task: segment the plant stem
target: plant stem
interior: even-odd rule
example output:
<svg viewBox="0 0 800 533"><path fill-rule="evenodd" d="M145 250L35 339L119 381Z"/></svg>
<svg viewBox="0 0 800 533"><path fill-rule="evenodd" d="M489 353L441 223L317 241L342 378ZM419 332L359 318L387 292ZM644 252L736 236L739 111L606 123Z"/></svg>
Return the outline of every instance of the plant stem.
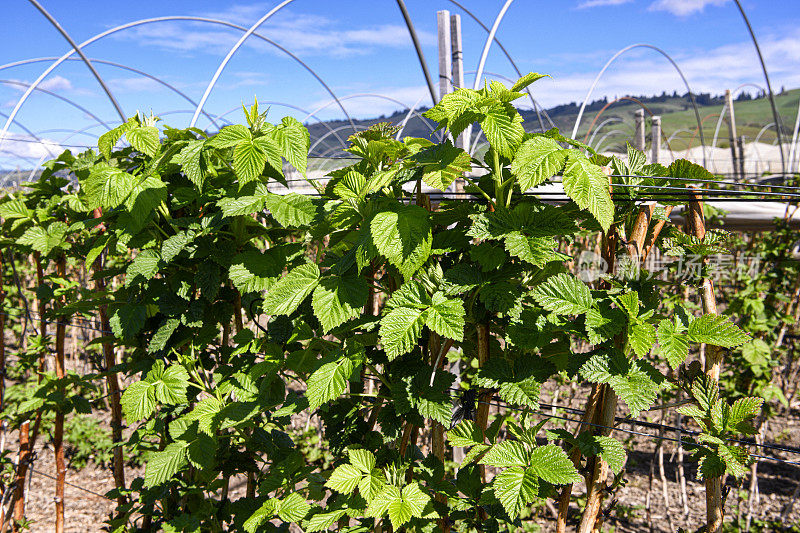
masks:
<svg viewBox="0 0 800 533"><path fill-rule="evenodd" d="M64 423L64 413L61 408L57 408L55 415L54 437L53 441L56 467L55 516L55 533L64 533L64 491L66 472L63 441ZM58 321L56 329L56 354L55 365L56 377L59 381L58 390L63 398L65 394L64 378L65 374L65 357L64 350L65 346L66 326L65 317ZM66 257L62 254L56 262L56 275L63 280L66 276ZM62 297L61 305L66 305L66 298Z"/></svg>

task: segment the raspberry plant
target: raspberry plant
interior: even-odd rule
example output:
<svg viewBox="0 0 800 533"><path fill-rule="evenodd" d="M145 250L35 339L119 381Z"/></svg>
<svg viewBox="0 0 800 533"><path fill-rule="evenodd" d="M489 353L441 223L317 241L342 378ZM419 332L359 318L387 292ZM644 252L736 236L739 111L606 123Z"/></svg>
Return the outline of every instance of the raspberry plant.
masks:
<svg viewBox="0 0 800 533"><path fill-rule="evenodd" d="M125 349L125 360L104 369L107 374L123 372L129 382L120 403L130 430L125 447L147 456L144 475L114 490L119 503L108 527L114 531L273 531L295 522L305 530L513 530L529 506L557 498L565 524L573 484L585 480L590 491L580 528L595 528L608 470L622 477L627 454L621 441L584 424L574 434L538 419L540 389L554 379L592 383L586 421L613 426L618 398L633 418L654 405L662 392L685 382L669 378L659 369L678 368L688 359L690 342L734 348L748 339L728 318L663 308L656 283L641 271L588 283L570 272L565 246L587 235L602 235L604 256L610 260L624 252L637 262L646 236L662 241L649 221L667 216L636 201L648 185L671 185L671 179L707 176L704 169L682 160L670 166L645 165L644 154L629 149L627 161L606 158L555 131L527 133L512 102L542 75L528 74L510 88L495 81L478 90L458 89L425 113L447 134L439 145L422 138L395 139L396 128L381 123L350 137L347 150L357 162L333 172L317 195L275 194L266 186L273 181L285 184L284 161L304 175L310 138L304 126L290 117L272 125L256 105L244 110L246 125L226 126L213 136L196 129L158 128L157 118L137 116L99 138L99 151L57 158L36 187L51 186L58 202L37 207L38 221L13 242L45 254L71 241L88 268L107 262L93 274L105 282L93 292L55 291L75 311L107 306L112 336L99 339ZM725 463L725 440L757 407L751 398L719 409L707 382L704 397L690 388L699 406L688 411L708 434L698 446L705 465ZM308 464L292 437L292 420L317 416L336 463L330 470ZM473 157L449 141L476 122L491 145L483 158ZM467 180L466 191L479 201L459 198L433 203L421 185L444 191L457 179ZM559 180L569 203L546 203L526 191ZM20 233L19 199L11 197L0 208L7 228ZM666 244L684 250L717 245L674 233ZM62 194L67 181L52 182L56 173L77 179L78 191ZM21 418L51 406L41 401L20 406ZM469 448L456 473L450 463L454 447ZM627 186L622 201L613 202L610 190L619 182ZM717 409L738 413L720 425L713 421ZM475 371L452 373L451 359L473 366ZM499 401L502 409L490 416L490 405Z"/></svg>

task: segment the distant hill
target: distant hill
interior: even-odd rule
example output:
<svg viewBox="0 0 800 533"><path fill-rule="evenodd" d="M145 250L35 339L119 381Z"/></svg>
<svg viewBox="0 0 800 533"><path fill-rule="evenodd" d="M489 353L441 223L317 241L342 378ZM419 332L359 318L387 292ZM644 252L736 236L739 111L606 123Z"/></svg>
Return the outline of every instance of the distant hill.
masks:
<svg viewBox="0 0 800 533"><path fill-rule="evenodd" d="M606 98L593 101L586 107L577 136L580 140L592 140L592 146L608 150L624 146L624 142L632 136L635 110L641 106L632 100L637 100L651 112L662 117L662 130L667 138L676 133L670 144L674 150L685 149L691 141L693 146L699 145L699 138L696 134L697 122L688 94L664 93L657 96L627 96L611 105ZM773 122L769 100L764 96L741 93L734 103L738 134L746 136L748 142L753 141L765 125ZM353 132L347 120L333 120L309 125L312 139L324 138L313 151L313 155L329 155L341 146L335 134L345 140ZM707 145L711 143L718 117L724 103L724 96L702 93L695 95ZM552 127L550 121L564 133L570 135L579 111L579 104L573 102L549 108L540 113L545 129ZM784 143L790 137L796 114L800 89L783 91L776 95L776 104L783 123ZM418 116L428 108L421 108L408 120L402 135L431 138L432 122ZM400 123L405 119L408 109L385 116L367 119L353 119L359 129L380 122ZM540 129L538 114L531 109L520 109L526 129L533 132ZM717 146L724 147L728 145L728 128L723 124L720 130ZM760 142L772 143L776 139L774 126L761 134ZM523 107L531 107L528 98L516 101ZM602 128L592 137L592 133L602 124ZM601 110L603 115L595 122L595 118ZM594 120L593 130L586 136Z"/></svg>

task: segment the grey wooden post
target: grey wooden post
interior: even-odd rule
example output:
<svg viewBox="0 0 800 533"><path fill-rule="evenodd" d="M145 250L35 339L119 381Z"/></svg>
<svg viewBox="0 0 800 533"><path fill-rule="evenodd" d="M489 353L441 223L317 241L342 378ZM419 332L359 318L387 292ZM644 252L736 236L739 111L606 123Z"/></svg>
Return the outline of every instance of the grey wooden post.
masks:
<svg viewBox="0 0 800 533"><path fill-rule="evenodd" d="M651 163L659 163L661 136L661 116L653 116L651 124Z"/></svg>
<svg viewBox="0 0 800 533"><path fill-rule="evenodd" d="M744 145L744 136L738 136L737 139L738 163L739 165L738 172L739 170L739 176L742 181L746 181L745 168Z"/></svg>
<svg viewBox="0 0 800 533"><path fill-rule="evenodd" d="M727 108L729 119L729 141L732 159L732 173L735 180L738 176L739 172L738 156L736 146L737 139L736 124L732 95L730 90L726 90L725 97L725 104Z"/></svg>
<svg viewBox="0 0 800 533"><path fill-rule="evenodd" d="M444 96L452 91L452 56L451 27L450 14L448 10L437 11L438 39L439 63L439 95L440 99Z"/></svg>
<svg viewBox="0 0 800 533"><path fill-rule="evenodd" d="M635 125L634 144L634 148L643 152L645 148L645 130L644 109L639 109L635 111Z"/></svg>

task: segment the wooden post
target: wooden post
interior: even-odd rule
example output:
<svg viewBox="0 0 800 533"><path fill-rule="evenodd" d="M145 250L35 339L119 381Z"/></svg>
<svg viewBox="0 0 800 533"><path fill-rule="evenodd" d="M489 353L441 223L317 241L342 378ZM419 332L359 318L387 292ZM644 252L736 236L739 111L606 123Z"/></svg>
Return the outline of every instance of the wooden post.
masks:
<svg viewBox="0 0 800 533"><path fill-rule="evenodd" d="M736 123L732 97L730 90L726 90L725 97L725 103L729 116L729 141L732 159L732 172L734 179L738 178L738 161L736 145L737 134L736 129Z"/></svg>
<svg viewBox="0 0 800 533"><path fill-rule="evenodd" d="M641 151L645 151L645 124L644 109L639 109L635 111L635 123L634 144L634 148Z"/></svg>
<svg viewBox="0 0 800 533"><path fill-rule="evenodd" d="M723 505L721 491L722 477L709 477L705 479L706 492L707 522L706 533L718 533L722 531L723 519ZM703 205L699 195L694 195L689 204L687 212L687 225L692 235L701 240L706 233L703 213ZM719 346L707 345L705 352L705 374L708 379L718 382L723 352ZM702 281L700 294L702 302L703 312L707 314L717 314L717 309L714 289L712 280L704 275Z"/></svg>
<svg viewBox="0 0 800 533"><path fill-rule="evenodd" d="M452 14L450 18L451 48L451 62L452 66L451 75L451 86L452 90L465 87L464 77L463 56L462 36L461 19L459 14ZM471 126L463 131L455 141L456 146L468 151L469 149L469 140L471 137ZM460 193L464 191L464 182L463 178L457 178L454 183L454 191Z"/></svg>
<svg viewBox="0 0 800 533"><path fill-rule="evenodd" d="M651 163L655 164L659 163L661 139L661 116L653 116L651 124Z"/></svg>
<svg viewBox="0 0 800 533"><path fill-rule="evenodd" d="M439 63L439 93L440 99L452 91L452 83L451 79L452 73L452 52L450 12L446 10L437 11L438 39Z"/></svg>
<svg viewBox="0 0 800 533"><path fill-rule="evenodd" d="M737 139L738 163L739 167L738 168L739 176L742 181L746 181L745 167L744 146L744 136L738 136Z"/></svg>

